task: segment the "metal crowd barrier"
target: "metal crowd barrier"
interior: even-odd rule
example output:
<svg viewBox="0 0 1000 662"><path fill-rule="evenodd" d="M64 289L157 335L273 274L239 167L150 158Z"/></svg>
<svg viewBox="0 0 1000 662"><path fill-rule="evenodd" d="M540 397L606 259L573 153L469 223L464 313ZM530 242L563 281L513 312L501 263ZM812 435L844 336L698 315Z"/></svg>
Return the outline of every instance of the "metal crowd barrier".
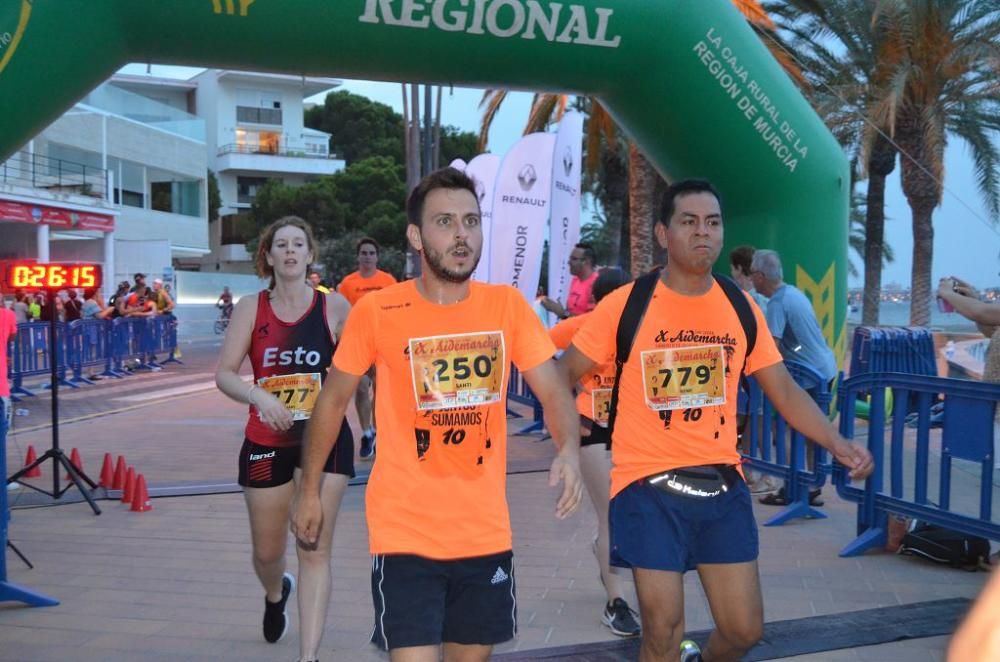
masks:
<svg viewBox="0 0 1000 662"><path fill-rule="evenodd" d="M58 323L57 334L59 342L55 356L59 384L73 388L94 383L84 375L85 368L104 368L100 376L120 378L130 373L124 368L127 361L138 360L138 369L157 369L164 363L182 363L176 358L177 342L177 320L172 314L147 318L118 318L114 320L78 320L68 323ZM18 332L10 341L8 347L8 374L13 402L21 401L22 396L32 397L36 394L24 386L25 378L49 375L52 355L47 321L18 324ZM157 360L158 354L167 356L162 360ZM72 378L67 379L68 370L72 370Z"/></svg>
<svg viewBox="0 0 1000 662"><path fill-rule="evenodd" d="M806 466L806 438L788 423L766 398L755 379L749 376L748 410L745 437L747 444L743 455L744 465L784 481L784 492L788 505L780 512L764 522L764 526L776 526L797 518L824 519L826 515L810 505L810 490L822 488L831 469L826 449L812 443L814 461L811 468ZM828 415L833 396L828 382L809 366L795 361L786 361L785 365L798 385L809 393L822 411Z"/></svg>
<svg viewBox="0 0 1000 662"><path fill-rule="evenodd" d="M524 405L532 407L533 413L533 422L518 433L525 434L539 431L544 429L543 408L517 369L511 364L507 393L508 404L507 413L508 417L523 418L521 414L513 410L509 405L511 401Z"/></svg>
<svg viewBox="0 0 1000 662"><path fill-rule="evenodd" d="M857 523L858 537L840 552L840 556L854 556L874 547L884 546L887 538L889 513L912 517L962 533L1000 540L1000 524L992 521L993 424L996 405L1000 398L1000 385L963 380L895 373L857 375L840 386L841 418L841 435L853 439L855 422L854 407L858 393L871 393L871 418L868 430L868 448L874 457L875 469L863 489L851 487L845 467L834 465L833 480L841 497L858 504ZM951 508L954 458L977 464L980 481L978 516L956 512ZM933 503L928 492L932 444L940 449L940 466L937 484L937 503ZM931 406L938 397L943 395L943 424L939 438L931 433ZM904 460L909 442L905 437L907 421L916 425L913 467ZM886 454L886 420L884 405L887 389L892 389L895 395ZM908 402L917 406L908 416ZM889 486L885 486L885 471L888 466Z"/></svg>

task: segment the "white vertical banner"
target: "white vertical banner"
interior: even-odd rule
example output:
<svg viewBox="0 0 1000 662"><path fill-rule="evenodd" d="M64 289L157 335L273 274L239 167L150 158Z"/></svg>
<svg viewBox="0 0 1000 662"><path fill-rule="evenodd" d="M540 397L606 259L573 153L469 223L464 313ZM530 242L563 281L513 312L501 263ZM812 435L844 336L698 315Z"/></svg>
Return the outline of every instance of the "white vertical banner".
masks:
<svg viewBox="0 0 1000 662"><path fill-rule="evenodd" d="M493 219L493 210L495 183L501 160L497 154L479 154L469 162L464 172L474 180L481 213L481 222L483 234L483 245L481 257L476 269L472 275L472 279L482 282L491 282L490 273Z"/></svg>
<svg viewBox="0 0 1000 662"><path fill-rule="evenodd" d="M550 209L552 164L555 134L535 133L521 138L503 158L496 180L493 209L492 250L490 269L490 282L510 284L519 289L529 302L535 302Z"/></svg>
<svg viewBox="0 0 1000 662"><path fill-rule="evenodd" d="M547 294L552 299L565 304L571 277L568 266L568 258L580 236L581 172L583 129L583 115L576 112L567 112L561 120L555 143L553 158L551 226L550 227Z"/></svg>

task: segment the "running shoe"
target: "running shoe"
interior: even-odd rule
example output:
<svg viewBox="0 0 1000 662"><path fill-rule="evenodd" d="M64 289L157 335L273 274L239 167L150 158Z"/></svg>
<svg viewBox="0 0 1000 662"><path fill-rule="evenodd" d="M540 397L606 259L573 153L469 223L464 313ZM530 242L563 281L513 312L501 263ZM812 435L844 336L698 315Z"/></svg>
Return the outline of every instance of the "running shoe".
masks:
<svg viewBox="0 0 1000 662"><path fill-rule="evenodd" d="M375 433L367 434L369 433L364 433L361 438L361 443L359 453L360 459L366 459L372 457L375 452Z"/></svg>
<svg viewBox="0 0 1000 662"><path fill-rule="evenodd" d="M615 598L612 602L608 603L605 608L602 615L602 622L615 634L622 637L631 637L638 636L641 631L641 627L636 619L637 613L631 609L625 600L621 598Z"/></svg>
<svg viewBox="0 0 1000 662"><path fill-rule="evenodd" d="M685 640L680 645L680 662L702 662L701 650L697 643L691 640Z"/></svg>
<svg viewBox="0 0 1000 662"><path fill-rule="evenodd" d="M263 636L268 643L275 643L281 640L287 632L288 626L288 621L286 605L289 597L295 587L295 580L292 574L285 572L282 579L282 595L280 601L272 603L265 598L265 610L263 620Z"/></svg>

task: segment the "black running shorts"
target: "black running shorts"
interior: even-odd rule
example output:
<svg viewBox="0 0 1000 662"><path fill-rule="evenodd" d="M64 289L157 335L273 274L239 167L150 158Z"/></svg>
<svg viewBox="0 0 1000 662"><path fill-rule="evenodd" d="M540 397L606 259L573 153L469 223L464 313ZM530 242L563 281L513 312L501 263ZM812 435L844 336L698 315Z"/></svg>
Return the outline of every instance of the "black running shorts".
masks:
<svg viewBox="0 0 1000 662"><path fill-rule="evenodd" d="M371 579L375 621L371 642L383 650L419 646L438 645L446 642L468 645L492 645L508 641L516 635L516 602L512 551L499 554L443 561L407 554L374 556Z"/></svg>

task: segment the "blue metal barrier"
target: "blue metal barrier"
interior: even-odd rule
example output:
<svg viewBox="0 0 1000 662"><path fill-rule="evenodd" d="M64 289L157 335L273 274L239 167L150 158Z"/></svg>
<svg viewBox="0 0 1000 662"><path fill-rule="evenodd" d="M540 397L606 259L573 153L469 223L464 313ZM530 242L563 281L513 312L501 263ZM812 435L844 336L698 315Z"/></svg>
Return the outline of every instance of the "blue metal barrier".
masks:
<svg viewBox="0 0 1000 662"><path fill-rule="evenodd" d="M996 404L1000 399L1000 385L954 379L894 373L857 375L840 386L841 435L854 438L856 396L863 392L871 392L871 418L868 430L868 447L874 458L875 470L862 489L850 486L846 469L838 464L833 467L833 481L841 497L858 504L857 525L858 537L840 552L841 557L857 555L871 548L884 546L887 537L889 513L912 517L963 533L1000 541L1000 524L992 521L993 426ZM952 458L975 462L980 468L979 516L965 515L951 510ZM912 481L906 482L905 470L907 409L910 402L916 402L915 412L908 417L916 426ZM940 446L940 472L936 505L928 497L929 467L932 443ZM931 439L931 406L938 396L944 396L944 422L939 439ZM886 454L886 419L884 405L887 388L895 393L890 430L888 458ZM888 466L889 490L885 489L885 471Z"/></svg>
<svg viewBox="0 0 1000 662"><path fill-rule="evenodd" d="M522 415L511 409L509 405L511 401L524 405L532 407L533 413L533 422L517 434L527 434L544 429L543 408L515 366L511 365L507 393L508 404L507 415L520 419Z"/></svg>
<svg viewBox="0 0 1000 662"><path fill-rule="evenodd" d="M776 526L797 518L826 519L826 514L809 505L810 490L822 488L830 471L830 464L826 450L816 444L812 470L806 467L806 438L787 423L766 398L756 381L751 376L749 383L748 416L747 426L749 443L744 456L744 465L784 480L784 495L789 503L782 511L764 522L764 526ZM793 361L786 361L785 365L798 385L809 393L823 412L828 414L832 397L828 382L808 365ZM785 438L789 438L790 442L786 447Z"/></svg>
<svg viewBox="0 0 1000 662"><path fill-rule="evenodd" d="M78 320L68 323L58 323L57 334L59 340L55 355L59 384L74 388L93 383L84 376L84 368L103 368L101 376L119 378L128 374L123 364L130 359L139 359L139 368L159 369L156 354L166 354L167 358L160 363L182 363L176 358L177 342L177 320L172 314L149 318L120 318L113 320ZM14 402L20 402L23 396L32 397L36 395L24 385L25 378L49 376L52 358L48 322L18 324L18 332L8 343L8 376L11 386L11 397ZM67 379L68 370L72 370L72 377Z"/></svg>
<svg viewBox="0 0 1000 662"><path fill-rule="evenodd" d="M84 368L92 368L106 365L111 348L110 333L110 322L106 320L90 319L72 321L67 326L67 341L69 364L74 376L69 380L75 384L93 384L93 381L84 376L83 372Z"/></svg>
<svg viewBox="0 0 1000 662"><path fill-rule="evenodd" d="M18 323L18 333L10 342L8 376L10 381L12 401L19 402L22 396L33 397L37 395L23 386L24 377L45 376L50 375L50 363L52 359L49 335L50 331L48 322ZM78 384L70 383L66 378L66 327L64 323L58 323L57 333L59 341L56 353L57 377L62 385L78 389Z"/></svg>

